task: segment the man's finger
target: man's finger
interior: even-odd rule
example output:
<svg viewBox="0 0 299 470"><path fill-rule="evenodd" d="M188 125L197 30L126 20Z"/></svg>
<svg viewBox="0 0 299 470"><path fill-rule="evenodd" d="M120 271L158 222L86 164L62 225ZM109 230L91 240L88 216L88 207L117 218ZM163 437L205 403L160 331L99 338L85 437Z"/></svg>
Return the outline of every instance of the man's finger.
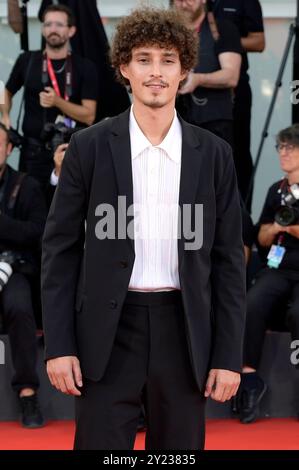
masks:
<svg viewBox="0 0 299 470"><path fill-rule="evenodd" d="M72 376L68 376L65 378L65 382L68 393L75 396L81 396L81 392L75 387L75 383Z"/></svg>
<svg viewBox="0 0 299 470"><path fill-rule="evenodd" d="M204 397L209 397L211 395L215 381L216 375L212 372L210 372L210 373L207 380L206 385Z"/></svg>
<svg viewBox="0 0 299 470"><path fill-rule="evenodd" d="M82 375L80 366L78 361L74 361L73 364L73 371L75 382L76 383L78 387L82 387L83 384L82 379Z"/></svg>

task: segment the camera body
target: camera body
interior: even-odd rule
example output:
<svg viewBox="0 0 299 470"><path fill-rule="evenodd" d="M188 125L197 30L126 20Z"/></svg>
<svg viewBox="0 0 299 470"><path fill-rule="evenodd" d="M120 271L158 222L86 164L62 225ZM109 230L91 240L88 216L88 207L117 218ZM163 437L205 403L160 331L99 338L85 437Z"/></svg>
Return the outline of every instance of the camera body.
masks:
<svg viewBox="0 0 299 470"><path fill-rule="evenodd" d="M298 205L299 197L299 184L294 184L290 186L290 192L283 196L284 204L279 207L275 214L275 220L279 225L283 226L287 226L294 225L299 223L299 203Z"/></svg>
<svg viewBox="0 0 299 470"><path fill-rule="evenodd" d="M21 148L24 143L24 137L21 135L20 135L18 131L12 128L8 129L3 125L5 124L0 123L0 128L1 128L7 132L9 138L9 142L13 145L13 147Z"/></svg>
<svg viewBox="0 0 299 470"><path fill-rule="evenodd" d="M70 141L72 135L80 129L79 127L74 128L66 126L62 121L57 123L46 123L44 127L43 131L41 135L42 140L45 142L47 147L53 152L55 152L58 146L62 144L67 143Z"/></svg>

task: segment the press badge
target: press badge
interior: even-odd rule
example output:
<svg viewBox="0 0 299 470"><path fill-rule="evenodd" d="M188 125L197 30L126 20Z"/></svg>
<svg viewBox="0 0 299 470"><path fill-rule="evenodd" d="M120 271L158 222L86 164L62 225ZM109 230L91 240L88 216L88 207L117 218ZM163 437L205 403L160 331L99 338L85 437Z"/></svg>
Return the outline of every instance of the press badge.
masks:
<svg viewBox="0 0 299 470"><path fill-rule="evenodd" d="M272 245L268 255L267 257L268 261L267 263L268 267L273 268L278 268L283 258L286 251L287 250L283 247L279 245Z"/></svg>

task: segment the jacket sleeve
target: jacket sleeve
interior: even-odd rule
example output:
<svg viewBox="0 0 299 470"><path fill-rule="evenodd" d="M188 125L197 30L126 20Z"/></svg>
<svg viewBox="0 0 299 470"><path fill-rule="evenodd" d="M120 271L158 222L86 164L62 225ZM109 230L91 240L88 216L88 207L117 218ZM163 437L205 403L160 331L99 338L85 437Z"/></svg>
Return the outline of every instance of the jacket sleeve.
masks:
<svg viewBox="0 0 299 470"><path fill-rule="evenodd" d="M17 213L18 217L15 218L4 214L0 214L0 239L2 243L12 243L22 250L29 247L34 247L38 243L39 243L42 236L45 224L47 211L44 197L38 183L28 176L24 180L19 193L17 207Z"/></svg>
<svg viewBox="0 0 299 470"><path fill-rule="evenodd" d="M218 177L216 230L212 255L212 271L211 275L212 291L212 303L214 326L213 344L211 368L241 371L243 358L243 340L245 323L246 297L245 277L246 273L244 251L242 236L241 212L236 178L231 150L227 150L223 166Z"/></svg>
<svg viewBox="0 0 299 470"><path fill-rule="evenodd" d="M43 324L45 335L45 359L71 355L77 355L74 324L75 324L75 300L80 264L83 253L85 234L84 226L85 216L85 205L86 195L84 187L75 136L73 136L65 156L59 181L51 206L44 234L42 248L42 270L41 274L42 296Z"/></svg>

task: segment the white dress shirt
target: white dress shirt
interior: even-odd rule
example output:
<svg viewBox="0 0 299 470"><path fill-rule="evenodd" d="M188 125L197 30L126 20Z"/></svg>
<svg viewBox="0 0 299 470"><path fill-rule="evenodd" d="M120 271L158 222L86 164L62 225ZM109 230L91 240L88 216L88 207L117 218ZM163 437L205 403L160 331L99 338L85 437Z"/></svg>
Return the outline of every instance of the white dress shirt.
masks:
<svg viewBox="0 0 299 470"><path fill-rule="evenodd" d="M135 118L132 106L130 116L129 128L130 134L133 181L135 260L128 290L145 291L166 291L180 288L178 269L178 244L177 240L178 226L179 195L182 143L182 132L180 123L175 112L174 118L170 128L162 143L156 146L152 145L142 132Z"/></svg>

